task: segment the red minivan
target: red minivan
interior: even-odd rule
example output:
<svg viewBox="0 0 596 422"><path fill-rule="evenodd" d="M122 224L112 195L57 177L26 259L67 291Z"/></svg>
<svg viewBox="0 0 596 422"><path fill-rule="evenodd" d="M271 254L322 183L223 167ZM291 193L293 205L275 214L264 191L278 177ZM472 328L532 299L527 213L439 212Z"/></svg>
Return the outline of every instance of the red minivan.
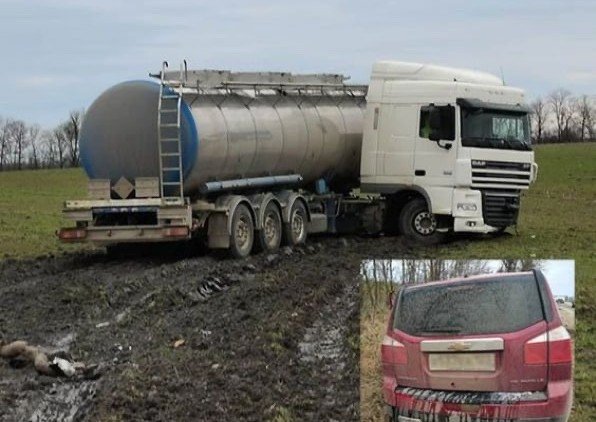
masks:
<svg viewBox="0 0 596 422"><path fill-rule="evenodd" d="M553 296L543 274L538 270L518 273L502 273L421 284L403 286L397 294L381 349L383 380L383 393L388 420L397 422L442 421L566 421L570 412L573 392L572 365L573 356L571 339L563 325Z"/></svg>

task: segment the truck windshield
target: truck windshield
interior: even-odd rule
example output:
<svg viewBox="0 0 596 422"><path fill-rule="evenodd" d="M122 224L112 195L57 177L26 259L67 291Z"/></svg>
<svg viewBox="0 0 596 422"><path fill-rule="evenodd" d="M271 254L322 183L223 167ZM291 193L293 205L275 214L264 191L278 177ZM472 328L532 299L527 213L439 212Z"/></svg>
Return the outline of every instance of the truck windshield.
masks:
<svg viewBox="0 0 596 422"><path fill-rule="evenodd" d="M531 150L529 125L529 121L527 113L500 110L474 109L462 107L462 146L501 149Z"/></svg>

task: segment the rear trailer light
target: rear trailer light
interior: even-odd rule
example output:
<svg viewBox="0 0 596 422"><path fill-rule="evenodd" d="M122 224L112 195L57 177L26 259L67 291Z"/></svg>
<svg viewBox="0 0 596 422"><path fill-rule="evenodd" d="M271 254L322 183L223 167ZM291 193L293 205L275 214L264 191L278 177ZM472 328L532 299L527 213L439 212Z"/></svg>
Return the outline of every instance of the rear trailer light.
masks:
<svg viewBox="0 0 596 422"><path fill-rule="evenodd" d="M382 362L386 363L399 364L407 364L407 353L406 349L404 345L393 338L385 334L381 347L381 358Z"/></svg>
<svg viewBox="0 0 596 422"><path fill-rule="evenodd" d="M163 234L167 237L187 237L188 235L188 227L184 226L179 226L181 227L171 227L165 228Z"/></svg>
<svg viewBox="0 0 596 422"><path fill-rule="evenodd" d="M562 326L542 334L528 341L524 346L524 363L530 365L541 364L572 363L572 352L571 339L566 329Z"/></svg>
<svg viewBox="0 0 596 422"><path fill-rule="evenodd" d="M76 228L61 228L58 234L58 237L62 240L73 240L82 239L86 237L87 233L86 229Z"/></svg>

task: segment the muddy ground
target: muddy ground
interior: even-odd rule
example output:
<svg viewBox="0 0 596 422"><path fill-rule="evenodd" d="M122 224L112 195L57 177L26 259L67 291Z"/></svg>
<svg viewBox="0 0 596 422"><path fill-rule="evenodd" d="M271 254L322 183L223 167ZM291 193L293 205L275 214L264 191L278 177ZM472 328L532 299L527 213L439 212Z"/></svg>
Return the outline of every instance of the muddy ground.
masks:
<svg viewBox="0 0 596 422"><path fill-rule="evenodd" d="M357 282L361 258L368 256L401 256L412 254L399 238L322 237L309 240L307 246L281 249L278 254L259 254L244 260L232 260L213 254L165 253L153 250L115 258L100 251L17 261L0 261L0 341L23 339L50 352L65 351L74 359L97 367L85 376L55 378L38 375L32 366L0 359L0 421L25 420L41 421L56 420L359 420L359 295Z"/></svg>

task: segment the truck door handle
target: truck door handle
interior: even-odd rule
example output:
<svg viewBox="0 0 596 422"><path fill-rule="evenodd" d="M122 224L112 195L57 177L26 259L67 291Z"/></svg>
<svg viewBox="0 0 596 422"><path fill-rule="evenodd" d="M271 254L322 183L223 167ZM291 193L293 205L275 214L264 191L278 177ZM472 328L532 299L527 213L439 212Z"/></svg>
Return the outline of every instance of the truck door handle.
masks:
<svg viewBox="0 0 596 422"><path fill-rule="evenodd" d="M426 171L424 170L415 170L415 176L424 176L426 175Z"/></svg>

